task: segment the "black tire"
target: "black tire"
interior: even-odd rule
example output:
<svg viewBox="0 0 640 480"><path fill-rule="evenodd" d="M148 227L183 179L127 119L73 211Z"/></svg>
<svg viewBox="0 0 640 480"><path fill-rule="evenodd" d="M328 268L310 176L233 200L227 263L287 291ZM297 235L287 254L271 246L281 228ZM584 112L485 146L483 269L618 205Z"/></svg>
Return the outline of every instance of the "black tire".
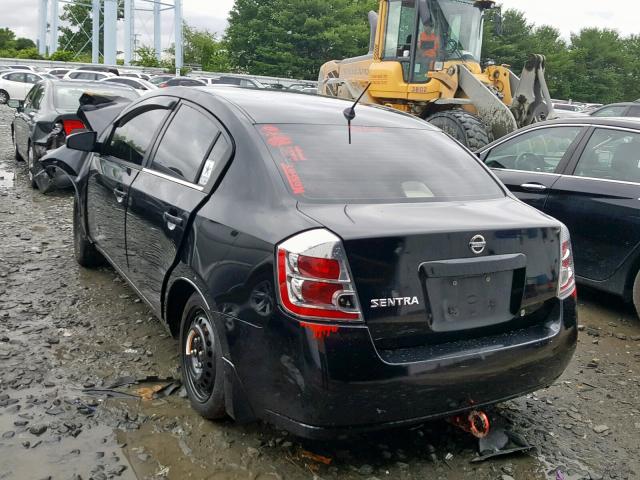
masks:
<svg viewBox="0 0 640 480"><path fill-rule="evenodd" d="M184 384L193 409L205 418L215 420L226 416L224 396L224 387L222 354L216 328L206 305L198 293L194 293L186 303L182 316L180 334L180 349L181 367ZM196 352L188 355L187 351Z"/></svg>
<svg viewBox="0 0 640 480"><path fill-rule="evenodd" d="M105 264L105 260L101 253L96 248L94 244L89 241L82 227L77 197L74 201L73 218L74 255L78 264L86 268L94 268Z"/></svg>
<svg viewBox="0 0 640 480"><path fill-rule="evenodd" d="M10 97L7 91L0 89L0 104L7 104L10 98Z"/></svg>
<svg viewBox="0 0 640 480"><path fill-rule="evenodd" d="M36 162L35 157L35 150L33 146L29 145L28 149L27 168L28 174L28 178L31 188L38 189L38 186L34 179L35 175L40 172L35 172L35 168L34 166Z"/></svg>
<svg viewBox="0 0 640 480"><path fill-rule="evenodd" d="M454 109L437 113L427 118L428 122L439 128L468 147L471 151L476 151L483 147L492 141L492 136L488 129L478 117L463 110L459 109Z"/></svg>
<svg viewBox="0 0 640 480"><path fill-rule="evenodd" d="M635 279L633 287L633 293L632 297L633 299L633 303L637 314L640 318L640 272L638 272Z"/></svg>
<svg viewBox="0 0 640 480"><path fill-rule="evenodd" d="M19 153L17 144L15 136L15 132L12 128L12 140L14 147L14 157L16 161L24 161L23 157Z"/></svg>

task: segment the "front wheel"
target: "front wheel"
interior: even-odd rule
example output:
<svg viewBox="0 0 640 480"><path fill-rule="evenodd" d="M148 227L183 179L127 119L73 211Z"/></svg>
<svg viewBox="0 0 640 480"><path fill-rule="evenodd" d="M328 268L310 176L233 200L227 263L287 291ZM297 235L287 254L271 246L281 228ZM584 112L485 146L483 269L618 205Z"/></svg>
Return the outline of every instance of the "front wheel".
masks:
<svg viewBox="0 0 640 480"><path fill-rule="evenodd" d="M476 151L483 147L492 141L492 136L487 127L478 117L460 109L439 112L425 119L429 122L439 128L466 146L472 151Z"/></svg>
<svg viewBox="0 0 640 480"><path fill-rule="evenodd" d="M105 262L104 258L92 242L90 242L82 226L82 220L80 215L80 211L77 197L74 201L73 216L74 256L78 264L86 268L94 268L103 265Z"/></svg>
<svg viewBox="0 0 640 480"><path fill-rule="evenodd" d="M180 341L180 353L183 381L192 406L201 416L210 419L220 419L226 415L224 397L223 372L222 354L218 337L206 305L198 293L194 293L187 302L182 314Z"/></svg>
<svg viewBox="0 0 640 480"><path fill-rule="evenodd" d="M4 90L0 89L0 104L7 104L10 98L9 93Z"/></svg>
<svg viewBox="0 0 640 480"><path fill-rule="evenodd" d="M640 272L638 272L635 279L633 287L633 303L637 314L640 318Z"/></svg>

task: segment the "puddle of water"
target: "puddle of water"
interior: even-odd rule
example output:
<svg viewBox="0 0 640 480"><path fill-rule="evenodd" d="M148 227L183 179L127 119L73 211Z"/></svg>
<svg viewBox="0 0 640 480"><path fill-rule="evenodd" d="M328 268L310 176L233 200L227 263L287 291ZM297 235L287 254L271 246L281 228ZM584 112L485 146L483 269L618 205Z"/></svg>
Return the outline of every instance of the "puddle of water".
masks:
<svg viewBox="0 0 640 480"><path fill-rule="evenodd" d="M9 172L5 170L0 169L0 188L12 188L14 185L15 175L13 172Z"/></svg>

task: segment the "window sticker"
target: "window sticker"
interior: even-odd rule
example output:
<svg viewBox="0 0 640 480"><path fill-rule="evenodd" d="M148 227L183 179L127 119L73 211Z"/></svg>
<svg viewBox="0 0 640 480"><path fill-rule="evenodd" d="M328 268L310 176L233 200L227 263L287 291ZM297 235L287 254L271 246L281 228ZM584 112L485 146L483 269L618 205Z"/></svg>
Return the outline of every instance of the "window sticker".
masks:
<svg viewBox="0 0 640 480"><path fill-rule="evenodd" d="M198 184L202 186L206 185L208 182L214 169L215 165L215 161L210 159L208 159L205 164L202 171Z"/></svg>

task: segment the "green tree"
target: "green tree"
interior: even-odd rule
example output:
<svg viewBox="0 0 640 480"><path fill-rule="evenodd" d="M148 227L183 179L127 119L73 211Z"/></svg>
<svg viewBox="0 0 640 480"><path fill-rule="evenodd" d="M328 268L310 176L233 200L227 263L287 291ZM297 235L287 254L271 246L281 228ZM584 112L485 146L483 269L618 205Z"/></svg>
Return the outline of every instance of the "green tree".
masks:
<svg viewBox="0 0 640 480"><path fill-rule="evenodd" d="M376 0L299 0L295 2L284 0L237 0L229 16L229 25L226 31L225 40L231 64L236 70L257 74L312 79L316 79L321 65L328 60L356 56L366 52L369 38L369 29L366 15L368 11L377 8Z"/></svg>
<svg viewBox="0 0 640 480"><path fill-rule="evenodd" d="M21 37L21 38L16 39L15 44L15 49L18 50L34 49L37 47L36 46L35 42L30 39Z"/></svg>
<svg viewBox="0 0 640 480"><path fill-rule="evenodd" d="M0 50L4 50L11 49L15 48L15 33L11 29L7 28L0 28Z"/></svg>
<svg viewBox="0 0 640 480"><path fill-rule="evenodd" d="M230 69L230 63L227 50L225 44L217 38L216 34L206 30L199 30L190 26L185 24L183 28L184 46L184 64L196 64L201 65L202 69L206 71L225 72Z"/></svg>
<svg viewBox="0 0 640 480"><path fill-rule="evenodd" d="M588 28L571 36L570 52L574 65L570 81L570 89L573 99L581 101L598 101L604 103L610 103L627 99L629 90L634 81L630 74L629 66L634 63L629 56L623 40L617 31L608 29ZM635 83L639 82L636 77Z"/></svg>
<svg viewBox="0 0 640 480"><path fill-rule="evenodd" d="M137 59L133 64L146 67L160 67L160 63L156 57L156 53L154 48L149 46L143 45L135 51Z"/></svg>
<svg viewBox="0 0 640 480"><path fill-rule="evenodd" d="M65 50L74 52L75 56L85 54L91 54L92 48L92 42L91 40L93 23L91 14L92 10L90 3L84 0L74 0L73 3L68 3L63 6L61 18L68 25L60 27L59 48ZM124 0L118 0L117 16L119 20L124 17ZM99 51L103 53L104 37L104 30L101 26L99 34ZM104 5L104 0L101 0L101 13Z"/></svg>

